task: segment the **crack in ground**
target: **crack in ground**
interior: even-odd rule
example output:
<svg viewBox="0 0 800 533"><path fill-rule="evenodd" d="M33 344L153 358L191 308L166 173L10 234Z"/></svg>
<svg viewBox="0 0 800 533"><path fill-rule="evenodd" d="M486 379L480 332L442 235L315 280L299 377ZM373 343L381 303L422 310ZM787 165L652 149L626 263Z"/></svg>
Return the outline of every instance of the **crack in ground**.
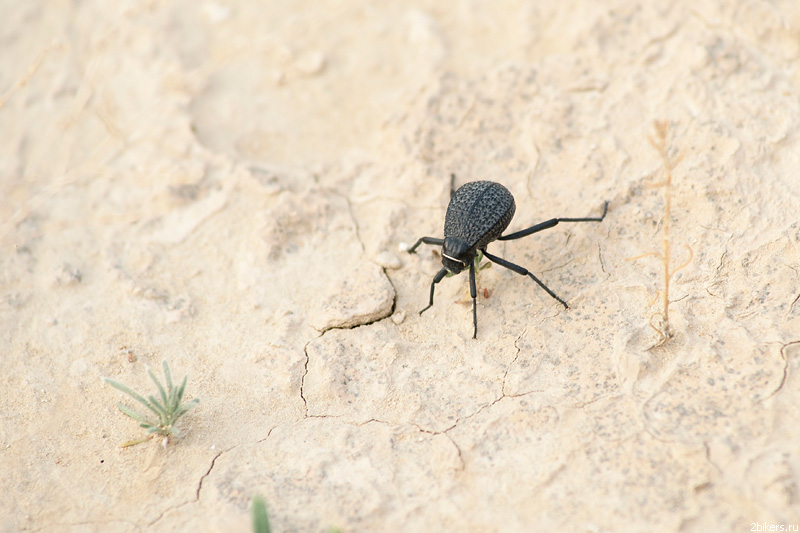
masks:
<svg viewBox="0 0 800 533"><path fill-rule="evenodd" d="M328 331L336 329L347 330L370 325L385 319L393 315L396 309L397 301L397 290L389 275L388 275L385 267L379 265L384 276L389 283L393 290L392 304L387 314L378 316L364 322L355 324L351 326L330 326L320 331L322 336ZM355 236L362 250L362 254L366 257L366 247L361 236L361 232L359 223L353 208L353 204L348 196L332 190L330 192L340 197L346 202L348 209L348 213L351 219L354 229Z"/></svg>
<svg viewBox="0 0 800 533"><path fill-rule="evenodd" d="M511 368L517 360L521 352L521 349L518 345L518 343L528 330L526 328L515 340L514 345L517 350L517 353L512 361L507 367L504 374L501 389L501 398L506 396L505 388L506 384L506 380L509 372Z"/></svg>
<svg viewBox="0 0 800 533"><path fill-rule="evenodd" d="M795 298L790 306L789 313L787 314L787 318L793 311L795 306L800 300L800 294L799 292L796 298Z"/></svg>
<svg viewBox="0 0 800 533"><path fill-rule="evenodd" d="M340 418L345 415L342 415L309 414L309 407L307 398L305 396L305 380L309 372L308 365L309 367L310 357L308 353L308 347L313 340L307 342L304 348L305 361L304 366L304 372L301 378L300 389L300 396L304 404L304 410L303 419L316 418ZM268 433L264 440L269 437ZM271 433L274 428L272 428L269 433Z"/></svg>
<svg viewBox="0 0 800 533"><path fill-rule="evenodd" d="M392 300L392 305L386 314L382 314L366 321L348 326L330 326L318 331L321 336L330 331L335 330L352 330L357 328L374 324L392 316L392 315L396 309L397 301L397 292L390 278L386 274L385 269L382 269L384 274L392 287L394 294Z"/></svg>
<svg viewBox="0 0 800 533"><path fill-rule="evenodd" d="M217 459L221 456L223 452L219 452L212 460L210 465L205 474L201 476L196 491L196 496L195 501L199 501L200 496L200 492L202 488L203 483L205 479L210 473L214 466Z"/></svg>
<svg viewBox="0 0 800 533"><path fill-rule="evenodd" d="M381 270L391 286L392 286L394 295L392 305L390 310L388 314L385 318L391 317L394 313L396 309L397 304L398 292L396 287L388 273L386 267L381 266ZM800 295L797 296L800 298ZM382 320L383 318L379 319Z"/></svg>
<svg viewBox="0 0 800 533"><path fill-rule="evenodd" d="M457 452L461 467L456 470L462 471L465 469L466 465L461 448L452 437L447 432L455 428L460 420L459 418L454 425L442 431L438 431L428 430L423 428L417 424L412 422L411 425L417 428L419 432L435 436L441 435L447 438L455 448Z"/></svg>
<svg viewBox="0 0 800 533"><path fill-rule="evenodd" d="M200 492L202 488L203 482L205 479L211 472L215 465L216 460L222 455L236 448L236 446L231 447L221 451L214 456L208 469L200 478L195 494L195 499L183 502L165 509L154 519L147 524L147 528L151 528L162 519L165 515L171 511L179 509L184 506L198 502L200 497Z"/></svg>
<svg viewBox="0 0 800 533"><path fill-rule="evenodd" d="M92 526L100 526L100 530L107 531L109 527L109 524L126 524L138 529L142 528L138 523L120 519L116 520L110 519L112 520L89 520L71 523L58 523L53 525L67 527ZM37 533L41 531L50 530L51 526L47 525L36 529L30 530L34 533ZM21 530L25 530L24 526Z"/></svg>
<svg viewBox="0 0 800 533"><path fill-rule="evenodd" d="M538 271L541 273L547 273L563 269L571 263L576 261L576 257L572 257L561 264L553 265L548 268L543 268Z"/></svg>
<svg viewBox="0 0 800 533"><path fill-rule="evenodd" d="M458 417L454 423L445 429L438 431L424 428L414 422L408 422L420 432L431 435L443 435L450 441L456 450L458 455L460 466L457 470L464 470L466 465L461 447L449 433L461 423L475 416L506 398L517 398L532 394L545 392L541 390L532 390L517 394L509 394L505 392L506 379L511 368L518 359L522 348L517 344L528 330L524 330L517 338L514 343L517 351L513 359L505 369L501 386L501 394L492 401L481 406L472 413L464 416ZM317 415L309 414L308 400L305 396L305 380L308 374L310 358L308 351L308 347L312 341L308 341L304 348L305 361L304 370L300 386L300 396L303 401L305 412L303 418L340 418L344 415ZM393 427L404 425L375 418L371 418L362 422L354 422L342 421L346 424L361 427L373 423L381 424ZM333 329L354 329L350 328L330 328L326 331Z"/></svg>
<svg viewBox="0 0 800 533"><path fill-rule="evenodd" d="M601 245L600 243L597 244L598 250L598 256L601 266L601 268L602 272L608 276L609 274L606 270L602 254L602 250Z"/></svg>
<svg viewBox="0 0 800 533"><path fill-rule="evenodd" d="M260 443L264 442L270 437L271 433L278 427L277 425L270 428L267 434L264 438L260 439L257 441L255 442Z"/></svg>
<svg viewBox="0 0 800 533"><path fill-rule="evenodd" d="M709 443L707 441L703 441L702 443L705 450L705 457L707 461L710 465L716 469L719 474L723 474L723 470L711 459L711 452Z"/></svg>
<svg viewBox="0 0 800 533"><path fill-rule="evenodd" d="M200 478L196 492L196 497L195 501L199 501L200 496L200 492L202 488L204 480L211 472L215 465L216 460L222 455L236 447L234 446L220 452L213 458L209 467L205 474Z"/></svg>
<svg viewBox="0 0 800 533"><path fill-rule="evenodd" d="M610 393L608 394L600 395L592 399L586 400L569 406L570 408L579 409L583 410L587 406L602 400L611 398L616 399L624 396L620 393Z"/></svg>
<svg viewBox="0 0 800 533"><path fill-rule="evenodd" d="M757 403L760 403L769 398L771 398L779 393L783 388L786 382L788 375L788 357L785 351L791 346L800 344L800 340L796 340L782 345L780 351L781 356L783 360L783 375L781 380L779 384L774 391L764 398L758 401Z"/></svg>
<svg viewBox="0 0 800 533"><path fill-rule="evenodd" d="M385 267L380 267L384 276L392 288L393 295L392 298L392 304L387 312L379 314L373 318L366 319L362 322L358 322L354 324L346 326L329 326L322 329L321 330L314 328L321 336L332 330L352 330L357 328L374 324L392 316L396 310L397 304L397 290L389 275L387 273Z"/></svg>
<svg viewBox="0 0 800 533"><path fill-rule="evenodd" d="M453 437L446 433L443 435L452 443L455 448L457 452L460 465L460 468L456 470L464 471L466 467L466 462L465 462L461 448L456 442Z"/></svg>
<svg viewBox="0 0 800 533"><path fill-rule="evenodd" d="M474 413L457 418L455 422L449 427L441 431L437 431L425 429L415 423L412 423L420 432L432 435L443 435L448 438L457 450L459 459L461 466L460 470L464 470L466 465L461 448L455 440L449 433L461 423L479 414L485 410L489 409L501 401L506 398L516 398L544 391L534 390L519 394L510 395L503 393L497 398L491 402L479 407Z"/></svg>
<svg viewBox="0 0 800 533"><path fill-rule="evenodd" d="M369 420L362 422L351 424L360 427L361 427L371 423L375 423L390 426L397 426L398 424L385 421L373 418L369 419Z"/></svg>
<svg viewBox="0 0 800 533"><path fill-rule="evenodd" d="M362 253L366 253L366 248L360 235L360 228L356 217L353 211L353 206L351 201L349 197L335 191L331 190L331 194L332 193L342 198L346 203L348 207L348 212L354 226L354 232L357 239L362 249Z"/></svg>
<svg viewBox="0 0 800 533"><path fill-rule="evenodd" d="M304 404L304 418L307 418L309 416L308 411L308 403L305 397L304 392L305 380L308 374L308 369L310 358L308 352L308 346L313 341L308 341L304 347L305 362L304 365L304 372L301 378L300 391L300 396Z"/></svg>
<svg viewBox="0 0 800 533"><path fill-rule="evenodd" d="M147 525L148 528L151 528L163 518L165 514L173 510L175 510L194 502L190 501L187 501L182 503L168 508L164 510L153 520L149 523Z"/></svg>
<svg viewBox="0 0 800 533"><path fill-rule="evenodd" d="M221 451L214 456L208 469L200 478L195 494L195 501L186 501L163 510L157 517L148 524L148 528L153 526L158 522L169 512L190 504L198 502L200 498L200 493L202 489L204 481L210 474L214 467L217 460L224 454L236 448L239 445L235 445ZM261 443L267 440L271 434L278 426L271 427L266 436L255 442ZM133 524L138 527L138 524Z"/></svg>
<svg viewBox="0 0 800 533"><path fill-rule="evenodd" d="M414 422L409 423L415 427L422 433L433 435L442 435L448 438L455 448L456 448L461 466L458 470L464 470L466 465L461 448L455 440L449 433L461 423L472 418L495 405L506 398L517 398L537 393L542 393L544 390L532 390L516 394L510 394L506 393L505 388L506 379L510 369L517 360L521 352L521 348L518 345L519 340L523 337L527 330L525 330L515 340L514 345L517 349L514 359L509 364L504 372L500 395L492 401L481 406L472 413L464 416L458 417L453 424L442 430L438 431L430 429L426 429ZM376 419L371 419L359 425L363 425L372 422L387 424L392 425L398 425Z"/></svg>
<svg viewBox="0 0 800 533"><path fill-rule="evenodd" d="M458 470L464 470L466 465L461 448L449 432L455 429L461 423L474 417L484 411L492 407L504 399L509 398L517 398L544 391L538 390L534 390L518 394L506 394L503 392L499 397L488 403L480 407L474 412L468 415L458 417L454 423L446 429L439 431L432 430L424 428L415 423L411 422L411 425L415 426L420 432L432 435L442 435L448 438L455 448L456 448L461 466Z"/></svg>

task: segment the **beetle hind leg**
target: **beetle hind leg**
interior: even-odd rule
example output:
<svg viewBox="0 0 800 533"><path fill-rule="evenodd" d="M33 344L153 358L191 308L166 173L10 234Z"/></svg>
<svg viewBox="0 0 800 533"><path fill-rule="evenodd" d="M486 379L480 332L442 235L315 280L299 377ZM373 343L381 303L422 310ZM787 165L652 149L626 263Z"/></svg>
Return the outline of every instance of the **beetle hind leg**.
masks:
<svg viewBox="0 0 800 533"><path fill-rule="evenodd" d="M602 222L604 219L607 213L609 203L607 200L604 204L604 210L601 216L597 217L569 218L554 218L544 222L535 225L529 228L506 235L498 237L498 241L513 240L518 239L553 227L562 222Z"/></svg>
<svg viewBox="0 0 800 533"><path fill-rule="evenodd" d="M553 298L563 305L567 310L569 307L566 302L558 296L533 274L523 267L510 262L502 258L493 255L484 250L483 249L483 254L491 261L522 275L527 275L543 289Z"/></svg>

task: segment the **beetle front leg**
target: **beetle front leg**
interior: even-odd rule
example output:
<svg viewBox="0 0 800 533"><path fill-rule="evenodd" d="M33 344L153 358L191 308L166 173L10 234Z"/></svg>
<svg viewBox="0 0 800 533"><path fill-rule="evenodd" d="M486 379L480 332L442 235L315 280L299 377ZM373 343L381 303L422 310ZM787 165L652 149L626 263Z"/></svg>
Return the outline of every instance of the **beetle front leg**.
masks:
<svg viewBox="0 0 800 533"><path fill-rule="evenodd" d="M475 274L475 266L473 261L470 265L469 279L470 289L470 294L472 299L473 305L473 322L474 328L473 339L477 339L477 303L476 305L477 298L477 294Z"/></svg>
<svg viewBox="0 0 800 533"><path fill-rule="evenodd" d="M444 242L444 239L437 238L431 237L421 237L412 247L407 250L408 253L414 253L419 246L419 245L423 243L433 245L437 245L441 246Z"/></svg>
<svg viewBox="0 0 800 533"><path fill-rule="evenodd" d="M445 277L447 273L447 268L442 268L436 275L433 279L430 290L430 296L429 305L420 311L419 312L420 315L425 311L431 307L432 307L434 301L434 297L435 285L441 281Z"/></svg>

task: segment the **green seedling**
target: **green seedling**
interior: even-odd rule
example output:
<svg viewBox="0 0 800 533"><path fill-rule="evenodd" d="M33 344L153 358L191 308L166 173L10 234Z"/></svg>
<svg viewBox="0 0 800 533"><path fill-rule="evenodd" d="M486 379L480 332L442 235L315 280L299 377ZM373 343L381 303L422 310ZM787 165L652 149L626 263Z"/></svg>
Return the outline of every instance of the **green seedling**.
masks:
<svg viewBox="0 0 800 533"><path fill-rule="evenodd" d="M476 273L480 271L491 267L492 263L488 262L481 264L482 260L483 260L484 256L483 252L481 250L477 250L476 256L474 260L475 270L476 268ZM449 278L458 275L448 271L445 276Z"/></svg>
<svg viewBox="0 0 800 533"><path fill-rule="evenodd" d="M265 502L261 496L257 496L252 499L252 524L254 533L270 533L271 531Z"/></svg>
<svg viewBox="0 0 800 533"><path fill-rule="evenodd" d="M118 408L126 415L139 422L140 426L148 430L148 437L123 443L121 447L127 447L145 442L157 435L165 436L165 443L172 436L178 437L178 432L175 426L178 419L199 403L199 399L196 398L186 403L182 403L184 393L187 381L187 376L184 377L180 386L176 388L173 384L169 367L167 361L163 359L162 364L167 386L163 386L152 370L148 368L148 373L158 389L160 401L153 394L146 398L124 385L110 378L104 378L105 382L136 400L152 411L155 417L149 417L121 403L117 404Z"/></svg>
<svg viewBox="0 0 800 533"><path fill-rule="evenodd" d="M485 298L489 298L489 290L485 288L480 290L479 276L480 272L491 267L493 263L486 261L488 262L482 263L484 256L482 251L478 249L474 262L476 274L476 285L478 285L478 291L479 293L483 292ZM471 298L469 295L469 287L467 290L467 295L466 299L457 301L456 303L466 305L471 303ZM451 272L447 272L446 277L452 277L457 275Z"/></svg>

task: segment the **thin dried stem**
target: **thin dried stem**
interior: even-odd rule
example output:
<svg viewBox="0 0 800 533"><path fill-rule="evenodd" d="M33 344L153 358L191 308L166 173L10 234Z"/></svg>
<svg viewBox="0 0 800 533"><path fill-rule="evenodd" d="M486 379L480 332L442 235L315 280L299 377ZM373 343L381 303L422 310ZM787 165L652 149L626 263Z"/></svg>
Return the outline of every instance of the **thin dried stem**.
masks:
<svg viewBox="0 0 800 533"><path fill-rule="evenodd" d="M5 103L10 99L12 95L20 89L28 84L28 83L38 70L47 55L54 50L62 50L66 49L66 46L60 43L52 43L41 50L37 57L29 66L25 74L20 77L15 83L2 94L0 96L0 110L4 107Z"/></svg>
<svg viewBox="0 0 800 533"><path fill-rule="evenodd" d="M632 261L651 256L659 257L663 264L663 290L659 291L661 297L663 311L657 315L651 316L650 325L661 337L660 342L664 342L670 335L669 306L669 290L671 280L676 273L687 266L693 258L693 251L690 246L686 245L689 252L689 259L674 270L670 270L671 254L670 227L671 223L671 189L673 178L673 171L683 158L682 153L670 157L669 142L669 123L665 121L654 121L654 135L648 136L649 143L657 152L661 160L664 173L664 180L646 185L651 188L663 187L665 196L664 207L664 218L662 234L662 252L648 252L626 260ZM660 314L662 321L660 329L653 323L653 319Z"/></svg>
<svg viewBox="0 0 800 533"><path fill-rule="evenodd" d="M650 143L656 150L661 158L665 173L665 178L663 184L665 191L665 208L663 228L663 245L661 257L664 264L664 290L662 296L665 334L669 334L669 302L668 298L670 278L669 266L670 262L670 248L669 231L670 227L672 170L675 166L674 162L670 160L668 152L668 140L669 124L665 121L655 121L654 125L656 132L656 138L650 137Z"/></svg>

